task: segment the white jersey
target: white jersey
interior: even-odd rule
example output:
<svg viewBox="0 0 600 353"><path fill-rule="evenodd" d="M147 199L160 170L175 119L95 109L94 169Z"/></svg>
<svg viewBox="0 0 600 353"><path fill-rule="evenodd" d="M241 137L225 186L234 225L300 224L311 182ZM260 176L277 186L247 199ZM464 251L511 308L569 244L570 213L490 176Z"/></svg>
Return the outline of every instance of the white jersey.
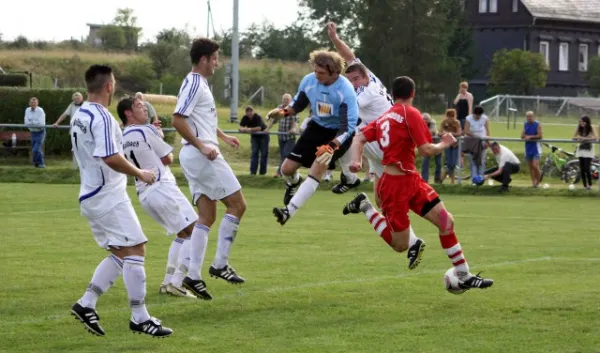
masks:
<svg viewBox="0 0 600 353"><path fill-rule="evenodd" d="M156 176L157 186L162 182L176 183L176 180L169 167L162 163L161 158L168 156L173 150L172 146L164 142L158 130L150 124L144 125L130 125L126 127L123 133L123 148L125 156L130 162L136 165L139 169L152 170ZM138 196L150 186L136 178L135 183Z"/></svg>
<svg viewBox="0 0 600 353"><path fill-rule="evenodd" d="M126 191L127 181L126 175L113 170L104 162L103 158L119 153L123 154L122 143L123 136L118 124L108 110L102 105L95 103L85 102L71 119L70 128L71 139L73 152L79 165L81 182L79 199L82 215L91 218L96 218L105 214L121 202L130 201Z"/></svg>
<svg viewBox="0 0 600 353"><path fill-rule="evenodd" d="M389 95L386 88L380 80L367 68L370 80L368 85L359 87L356 91L359 110L359 116L362 121L360 127L362 127L379 118L393 105L392 99ZM361 63L360 59L356 58L350 63Z"/></svg>
<svg viewBox="0 0 600 353"><path fill-rule="evenodd" d="M190 72L186 77L183 82L177 97L177 104L174 113L186 117L187 122L195 136L199 138L202 143L208 143L218 145L217 132L217 114L215 101L206 79L201 74ZM181 139L183 144L188 144L185 139Z"/></svg>

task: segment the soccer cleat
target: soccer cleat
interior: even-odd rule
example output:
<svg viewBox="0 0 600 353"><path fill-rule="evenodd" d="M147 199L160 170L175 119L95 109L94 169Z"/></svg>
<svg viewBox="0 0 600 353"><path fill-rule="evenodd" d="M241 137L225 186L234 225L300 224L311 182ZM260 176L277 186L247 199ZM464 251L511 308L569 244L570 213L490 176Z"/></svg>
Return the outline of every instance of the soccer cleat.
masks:
<svg viewBox="0 0 600 353"><path fill-rule="evenodd" d="M98 314L94 309L90 308L83 307L79 302L77 302L71 306L71 314L84 325L87 330L94 335L103 336L106 334L98 322L100 319Z"/></svg>
<svg viewBox="0 0 600 353"><path fill-rule="evenodd" d="M179 293L185 292L185 294L180 296L186 296L190 295L196 298L207 300L211 300L212 296L207 291L205 282L202 280L194 280L186 276L183 281L183 285L187 290L183 288L178 288L170 284L174 291L176 291Z"/></svg>
<svg viewBox="0 0 600 353"><path fill-rule="evenodd" d="M196 299L197 297L196 295L189 291L185 288L181 287L178 287L172 284L170 284L166 286L166 293L177 297L183 297Z"/></svg>
<svg viewBox="0 0 600 353"><path fill-rule="evenodd" d="M286 191L284 195L283 203L287 206L296 192L303 180L302 176L299 176L299 178L298 182L294 184L286 183Z"/></svg>
<svg viewBox="0 0 600 353"><path fill-rule="evenodd" d="M459 279L459 288L464 289L468 289L477 288L484 289L492 286L494 282L492 279L485 279L480 276L480 272L476 275L471 275L465 280L463 280Z"/></svg>
<svg viewBox="0 0 600 353"><path fill-rule="evenodd" d="M224 279L226 281L233 284L240 284L245 283L245 279L241 277L236 273L235 269L227 265L219 270L212 265L209 269L209 273L212 277Z"/></svg>
<svg viewBox="0 0 600 353"><path fill-rule="evenodd" d="M153 337L157 337L162 338L170 336L173 332L173 330L169 328L162 326L160 321L152 316L150 319L144 322L140 323L135 322L132 318L130 321L130 328L134 333L145 334L151 335Z"/></svg>
<svg viewBox="0 0 600 353"><path fill-rule="evenodd" d="M350 213L356 213L365 212L371 205L370 201L365 193L359 193L355 198L344 206L343 210L343 214L346 215Z"/></svg>
<svg viewBox="0 0 600 353"><path fill-rule="evenodd" d="M277 218L277 222L281 224L282 226L288 221L290 217L287 207L285 208L273 208L273 215Z"/></svg>
<svg viewBox="0 0 600 353"><path fill-rule="evenodd" d="M164 284L161 284L159 288L159 294L169 294L168 289L167 290L168 285Z"/></svg>
<svg viewBox="0 0 600 353"><path fill-rule="evenodd" d="M415 269L420 264L422 256L426 246L426 243L421 239L417 237L415 244L408 249L407 256L409 263L408 267L411 270Z"/></svg>
<svg viewBox="0 0 600 353"><path fill-rule="evenodd" d="M340 179L340 183L336 185L332 188L332 192L336 194L342 194L350 190L359 186L360 186L361 182L359 178L358 179L357 177L355 182L351 184L347 183L347 179L343 173L341 173Z"/></svg>

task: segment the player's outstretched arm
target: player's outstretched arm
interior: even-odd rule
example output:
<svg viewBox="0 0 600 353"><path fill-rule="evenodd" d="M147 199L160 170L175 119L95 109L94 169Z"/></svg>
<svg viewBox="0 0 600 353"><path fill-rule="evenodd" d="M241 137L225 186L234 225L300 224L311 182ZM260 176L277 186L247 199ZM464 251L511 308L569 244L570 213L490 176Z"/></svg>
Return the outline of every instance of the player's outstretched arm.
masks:
<svg viewBox="0 0 600 353"><path fill-rule="evenodd" d="M337 25L333 22L329 22L326 26L329 38L334 45L337 51L347 63L351 62L356 58L351 48L343 41L339 37L337 33Z"/></svg>
<svg viewBox="0 0 600 353"><path fill-rule="evenodd" d="M120 173L135 177L140 180L146 183L151 184L155 182L155 175L151 171L143 170L138 168L128 161L120 153L116 153L112 155L104 158L103 157L103 161L112 169Z"/></svg>
<svg viewBox="0 0 600 353"><path fill-rule="evenodd" d="M431 143L427 143L419 145L418 148L419 154L424 157L433 157L443 152L447 148L452 145L457 141L452 134L448 134L441 135L441 142L435 144Z"/></svg>
<svg viewBox="0 0 600 353"><path fill-rule="evenodd" d="M353 173L359 172L362 168L362 157L364 149L364 145L368 142L365 136L362 132L360 132L354 136L351 147L351 152L352 160L349 168Z"/></svg>
<svg viewBox="0 0 600 353"><path fill-rule="evenodd" d="M204 155L210 160L214 160L219 153L214 148L204 145L194 134L185 120L186 118L183 116L178 114L174 114L173 117L172 125L181 136L192 145L196 148Z"/></svg>

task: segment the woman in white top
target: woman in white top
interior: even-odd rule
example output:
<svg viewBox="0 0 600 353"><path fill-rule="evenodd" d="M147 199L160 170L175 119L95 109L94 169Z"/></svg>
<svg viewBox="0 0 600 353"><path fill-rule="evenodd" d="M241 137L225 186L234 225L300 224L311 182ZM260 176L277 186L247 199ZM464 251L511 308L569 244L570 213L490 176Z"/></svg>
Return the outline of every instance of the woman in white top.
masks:
<svg viewBox="0 0 600 353"><path fill-rule="evenodd" d="M580 143L577 147L576 154L575 154L579 161L581 177L584 188L590 190L592 185L591 176L591 162L594 157L594 144L590 142L597 140L591 124L591 119L587 116L582 116L579 121L579 125L575 130L573 137L574 141L579 141Z"/></svg>
<svg viewBox="0 0 600 353"><path fill-rule="evenodd" d="M488 118L484 113L482 106L475 106L471 115L467 116L465 124L464 132L466 136L484 138L490 136L489 123ZM481 160L478 162L472 160L472 155L466 154L470 160L471 172L471 177L482 174L485 170L487 151L487 142L482 140L483 148L481 155Z"/></svg>

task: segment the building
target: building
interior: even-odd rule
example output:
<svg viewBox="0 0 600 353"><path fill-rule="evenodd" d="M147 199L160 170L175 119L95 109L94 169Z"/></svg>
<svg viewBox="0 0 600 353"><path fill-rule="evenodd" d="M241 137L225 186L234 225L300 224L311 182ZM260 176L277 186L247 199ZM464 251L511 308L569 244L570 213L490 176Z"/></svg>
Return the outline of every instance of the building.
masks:
<svg viewBox="0 0 600 353"><path fill-rule="evenodd" d="M465 5L468 22L472 26L475 45L475 63L478 73L470 82L470 89L479 101L486 97L488 74L494 53L502 48L511 49L519 48L543 53L549 68L546 87L539 90L536 94L551 96L575 96L584 94L589 86L583 77L588 68L589 61L594 56L600 55L600 1L596 0L466 0Z"/></svg>

